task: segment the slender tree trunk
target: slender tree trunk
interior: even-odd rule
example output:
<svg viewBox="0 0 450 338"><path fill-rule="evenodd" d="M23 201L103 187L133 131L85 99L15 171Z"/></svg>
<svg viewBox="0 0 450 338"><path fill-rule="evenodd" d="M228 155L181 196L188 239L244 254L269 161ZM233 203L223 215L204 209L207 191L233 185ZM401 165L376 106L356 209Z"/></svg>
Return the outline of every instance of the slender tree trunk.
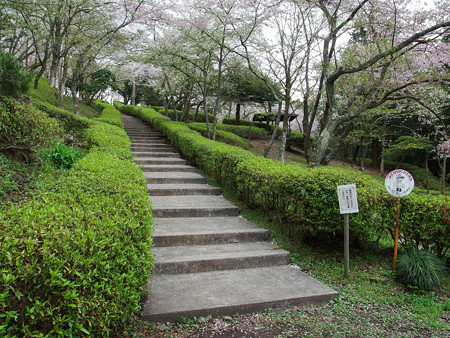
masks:
<svg viewBox="0 0 450 338"><path fill-rule="evenodd" d="M426 152L426 159L425 163L426 175L426 182L427 192L428 194L430 190L429 177L429 168L428 164L429 156L428 152Z"/></svg>
<svg viewBox="0 0 450 338"><path fill-rule="evenodd" d="M136 103L136 86L135 79L133 79L132 82L131 100L131 105L135 105Z"/></svg>
<svg viewBox="0 0 450 338"><path fill-rule="evenodd" d="M271 139L268 145L265 149L263 155L266 159L276 138L279 124L281 119L281 112L282 104L283 103L279 102L277 114L277 118L275 124L272 134Z"/></svg>
<svg viewBox="0 0 450 338"><path fill-rule="evenodd" d="M365 171L365 160L367 153L368 146L367 144L363 144L361 149L360 166L360 171Z"/></svg>
<svg viewBox="0 0 450 338"><path fill-rule="evenodd" d="M443 162L442 173L442 184L441 195L444 195L445 193L446 174L446 168L447 156L447 152L444 148Z"/></svg>
<svg viewBox="0 0 450 338"><path fill-rule="evenodd" d="M241 104L239 103L237 103L236 108L236 125L239 125L239 121L241 117L240 113L241 111Z"/></svg>

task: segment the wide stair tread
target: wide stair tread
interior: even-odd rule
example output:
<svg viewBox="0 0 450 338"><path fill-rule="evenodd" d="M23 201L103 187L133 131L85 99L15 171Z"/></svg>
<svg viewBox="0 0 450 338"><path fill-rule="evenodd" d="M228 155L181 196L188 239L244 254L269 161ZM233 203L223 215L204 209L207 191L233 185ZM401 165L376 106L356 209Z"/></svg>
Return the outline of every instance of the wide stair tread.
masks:
<svg viewBox="0 0 450 338"><path fill-rule="evenodd" d="M268 308L284 307L290 305L301 305L322 304L338 296L337 292L311 278L297 268L288 265L278 266L181 274L169 274L153 275L148 285L149 295L144 304L141 315L144 320L165 322L183 317L189 318L209 315L216 316L226 314L258 312Z"/></svg>
<svg viewBox="0 0 450 338"><path fill-rule="evenodd" d="M147 184L148 190L151 196L163 196L186 195L220 195L220 189L210 186L206 184L187 183L172 183L168 184L157 183L153 184Z"/></svg>

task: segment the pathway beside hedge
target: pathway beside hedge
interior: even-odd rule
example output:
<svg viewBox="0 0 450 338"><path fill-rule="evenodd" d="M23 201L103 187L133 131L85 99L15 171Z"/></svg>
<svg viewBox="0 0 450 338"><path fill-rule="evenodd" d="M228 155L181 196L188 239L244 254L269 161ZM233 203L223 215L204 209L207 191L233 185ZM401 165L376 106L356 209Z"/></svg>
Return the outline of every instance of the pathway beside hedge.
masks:
<svg viewBox="0 0 450 338"><path fill-rule="evenodd" d="M137 118L123 116L122 120L130 140L135 162L141 165L146 178L153 206L155 270L148 285L149 294L141 314L143 319L162 322L178 320L183 317L229 315L263 310L269 307L282 307L288 305L323 304L338 296L337 292L316 281L289 264L289 253L266 241L268 232L238 216L239 209L221 197L219 189L208 186L204 178L195 172L195 168L186 164L163 137Z"/></svg>

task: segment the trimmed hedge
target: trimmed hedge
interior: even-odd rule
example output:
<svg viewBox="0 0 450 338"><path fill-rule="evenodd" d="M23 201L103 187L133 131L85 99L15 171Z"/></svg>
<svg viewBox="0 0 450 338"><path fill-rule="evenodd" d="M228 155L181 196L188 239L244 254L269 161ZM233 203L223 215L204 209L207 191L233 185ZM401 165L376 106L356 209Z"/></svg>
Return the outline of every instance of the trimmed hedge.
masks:
<svg viewBox="0 0 450 338"><path fill-rule="evenodd" d="M202 112L198 112L197 116L197 120L195 121L195 113L188 113L188 115L187 122L197 122L206 123L206 118L204 113ZM171 120L175 120L175 113L173 109L168 109L168 116ZM163 107L159 107L159 109L155 109L155 107L146 107L148 108L152 108L162 115L165 115L165 110ZM214 114L208 114L208 119L210 123L212 123L214 118ZM178 118L182 117L183 112L184 111L177 110Z"/></svg>
<svg viewBox="0 0 450 338"><path fill-rule="evenodd" d="M44 186L26 201L17 205L5 204L0 215L1 230L0 235L0 264L3 278L0 282L0 336L106 336L124 325L131 315L140 311L140 301L153 266L151 246L152 213L145 180L140 169L131 161L122 158L131 158L128 138L123 130L113 125L93 121L85 132L86 141L91 147L90 152L75 164L67 174Z"/></svg>
<svg viewBox="0 0 450 338"><path fill-rule="evenodd" d="M362 239L375 239L382 234L391 232L395 225L396 211L396 199L386 192L383 184L377 180L361 173L339 168L323 167L316 169L304 169L256 156L246 150L215 142L199 136L182 123L164 121L156 114L145 117L147 122L166 135L187 160L199 167L220 184L234 190L247 205L260 207L267 211L276 213L289 224L289 234L295 239L309 234L316 235L323 233L333 234L340 233L342 228L342 217L339 212L337 193L337 185L356 183L360 212L351 216L352 236ZM437 254L442 256L450 246L450 198L441 196L419 195L414 193L402 200L402 209L400 222L402 234L407 242L413 242L435 250ZM142 110L137 115L146 115Z"/></svg>
<svg viewBox="0 0 450 338"><path fill-rule="evenodd" d="M61 138L63 131L57 120L48 116L48 115L32 106L25 103L18 102L10 97L2 97L0 100L0 151L9 151L22 153L24 157L28 157L29 153L31 153L33 148L48 146Z"/></svg>
<svg viewBox="0 0 450 338"><path fill-rule="evenodd" d="M224 118L222 121L223 124L232 125L249 126L253 126L266 130L267 133L271 135L272 134L275 127L275 126L270 124L268 125L264 122L255 122L243 119L240 119L238 123L237 122L235 118ZM282 128L278 126L277 134L277 138L282 135ZM268 131L267 129L268 126Z"/></svg>
<svg viewBox="0 0 450 338"><path fill-rule="evenodd" d="M124 128L123 124L121 120L120 112L113 106L100 100L96 100L94 103L97 108L101 109L101 114L99 118L95 118L94 120L95 120L111 124L119 127L123 129Z"/></svg>
<svg viewBox="0 0 450 338"><path fill-rule="evenodd" d="M249 150L252 146L251 142L233 133L217 128L216 131L216 141L228 144ZM207 137L207 131L206 124L200 123L192 123L187 126L193 130L198 131L203 137ZM210 127L210 132L212 135L212 124Z"/></svg>
<svg viewBox="0 0 450 338"><path fill-rule="evenodd" d="M261 128L249 126L243 126L229 125L220 123L216 123L216 130L221 130L235 134L241 137L249 140L260 139L267 139L267 135L266 131L261 129ZM190 125L200 126L204 126L206 129L206 124L200 123L193 123Z"/></svg>

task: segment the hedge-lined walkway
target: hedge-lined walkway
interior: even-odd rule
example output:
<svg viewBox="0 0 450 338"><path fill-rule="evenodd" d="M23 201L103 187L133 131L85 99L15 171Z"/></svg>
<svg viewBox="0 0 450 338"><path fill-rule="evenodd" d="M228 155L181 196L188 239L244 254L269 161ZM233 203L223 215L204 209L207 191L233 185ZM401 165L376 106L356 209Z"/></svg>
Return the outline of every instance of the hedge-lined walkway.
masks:
<svg viewBox="0 0 450 338"><path fill-rule="evenodd" d="M196 172L168 146L167 139L136 118L123 115L122 119L130 140L135 162L141 164L146 177L153 206L155 270L148 285L149 294L141 314L145 320L164 322L177 320L183 317L228 315L263 310L269 307L280 307L288 305L322 304L338 296L337 292L312 279L297 268L289 266L289 253L267 242L267 232L238 216L238 209L219 195L220 191L207 185L205 179Z"/></svg>

